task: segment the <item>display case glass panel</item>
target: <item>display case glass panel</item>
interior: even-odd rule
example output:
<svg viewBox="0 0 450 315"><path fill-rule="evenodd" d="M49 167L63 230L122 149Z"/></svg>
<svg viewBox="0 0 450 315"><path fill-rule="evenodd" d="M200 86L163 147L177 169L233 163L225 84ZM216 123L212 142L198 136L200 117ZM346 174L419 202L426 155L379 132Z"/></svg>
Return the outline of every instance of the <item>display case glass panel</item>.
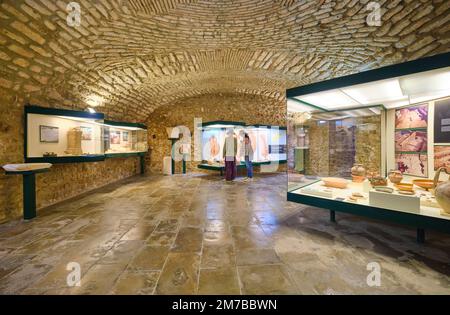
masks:
<svg viewBox="0 0 450 315"><path fill-rule="evenodd" d="M104 126L105 142L105 153L109 155L111 154L140 153L147 152L148 150L147 129L137 127L125 126L112 126L107 124Z"/></svg>
<svg viewBox="0 0 450 315"><path fill-rule="evenodd" d="M230 122L226 123L206 123L202 128L202 157L203 163L211 166L224 167L223 154L223 148L225 141L227 130L232 129L237 139L237 158L239 162L243 163L245 159L241 154L241 146L243 141L243 137L246 132L249 135L252 145L254 153L253 163L269 163L273 161L285 161L287 156L286 152L287 134L286 129L275 126L247 126L243 123L235 123Z"/></svg>
<svg viewBox="0 0 450 315"><path fill-rule="evenodd" d="M322 205L321 200L330 200L341 203L355 204L377 209L384 209L442 219L450 221L450 183L445 171L450 172L450 88L448 84L450 77L450 67L376 81L329 89L305 88L306 93L298 93L302 88L288 92L288 199L293 200L307 200L308 204ZM439 168L444 168L436 177L437 189L433 182ZM327 83L321 86L333 86Z"/></svg>
<svg viewBox="0 0 450 315"><path fill-rule="evenodd" d="M27 113L26 158L38 158L80 157L85 156L101 155L104 154L103 141L103 120L95 118L77 117L66 115L53 115L34 113Z"/></svg>

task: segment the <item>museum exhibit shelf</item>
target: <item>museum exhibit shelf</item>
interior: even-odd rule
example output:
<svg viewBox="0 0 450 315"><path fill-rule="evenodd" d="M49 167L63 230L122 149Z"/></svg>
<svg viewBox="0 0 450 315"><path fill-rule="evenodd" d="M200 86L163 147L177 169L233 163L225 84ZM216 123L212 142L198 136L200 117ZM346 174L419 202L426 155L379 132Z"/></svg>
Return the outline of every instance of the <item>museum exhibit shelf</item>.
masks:
<svg viewBox="0 0 450 315"><path fill-rule="evenodd" d="M120 122L103 119L105 114L52 108L48 108L31 105L26 105L24 109L25 113L24 151L26 163L50 163L54 164L63 163L95 162L103 161L107 158L124 158L136 156L140 158L141 174L144 170L144 157L148 151L147 126L138 123Z"/></svg>
<svg viewBox="0 0 450 315"><path fill-rule="evenodd" d="M104 142L105 154L107 158L135 156L142 156L148 151L147 130L147 126L139 123L120 122L108 120L104 120Z"/></svg>
<svg viewBox="0 0 450 315"><path fill-rule="evenodd" d="M30 163L41 163L45 162L54 164L59 163L70 163L103 161L105 158L103 146L103 130L102 126L104 118L103 114L52 108L47 108L31 105L24 106L25 115L24 148L25 162Z"/></svg>
<svg viewBox="0 0 450 315"><path fill-rule="evenodd" d="M135 123L111 121L112 120L104 120L104 138L105 158L124 158L136 156L139 157L140 165L140 173L144 175L145 169L145 156L148 151L147 126L143 124Z"/></svg>
<svg viewBox="0 0 450 315"><path fill-rule="evenodd" d="M411 226L417 228L417 242L425 241L425 229L432 229L450 233L450 169L450 71L450 53L443 54L316 83L287 90L288 124L287 138L288 174L287 200L330 210L330 220L335 221L336 212L344 212Z"/></svg>
<svg viewBox="0 0 450 315"><path fill-rule="evenodd" d="M282 164L286 163L287 159L286 152L286 139L287 127L263 125L262 124L248 125L244 122L224 121L212 121L201 124L198 128L201 130L202 146L202 162L198 166L199 169L218 171L222 174L225 168L224 165L222 153L227 130L232 130L236 136L238 141L237 155L238 159L237 168L245 168L244 157L240 155L240 148L245 132L249 135L253 147L254 155L253 166L264 165L268 165L275 162Z"/></svg>

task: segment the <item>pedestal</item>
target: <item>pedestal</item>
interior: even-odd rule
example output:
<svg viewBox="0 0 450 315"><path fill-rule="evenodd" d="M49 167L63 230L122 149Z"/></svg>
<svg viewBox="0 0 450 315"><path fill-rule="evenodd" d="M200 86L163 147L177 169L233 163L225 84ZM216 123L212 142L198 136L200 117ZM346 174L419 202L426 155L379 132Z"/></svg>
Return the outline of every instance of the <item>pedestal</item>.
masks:
<svg viewBox="0 0 450 315"><path fill-rule="evenodd" d="M28 220L32 219L36 217L36 178L35 174L40 173L49 172L49 167L44 169L38 169L27 171L6 171L6 175L22 175L23 179L23 216L24 220Z"/></svg>

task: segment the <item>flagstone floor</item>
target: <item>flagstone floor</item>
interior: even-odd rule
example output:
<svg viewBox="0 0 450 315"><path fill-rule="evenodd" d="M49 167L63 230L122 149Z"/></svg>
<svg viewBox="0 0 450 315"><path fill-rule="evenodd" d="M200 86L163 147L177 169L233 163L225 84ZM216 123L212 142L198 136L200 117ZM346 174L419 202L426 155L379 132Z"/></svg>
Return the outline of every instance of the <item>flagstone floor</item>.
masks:
<svg viewBox="0 0 450 315"><path fill-rule="evenodd" d="M251 183L245 183L240 180L230 184L222 181L216 175L195 175L167 177L160 176L136 177L106 187L40 211L37 218L29 222L21 221L0 225L0 293L5 294L415 294L450 294L450 236L431 232L427 233L427 244L416 244L414 229L337 213L337 223L331 223L326 210L286 202L286 175L260 175ZM373 262L380 264L381 286L368 286L367 281L370 271L366 267ZM76 280L70 262L80 265L81 286L68 287L67 279Z"/></svg>

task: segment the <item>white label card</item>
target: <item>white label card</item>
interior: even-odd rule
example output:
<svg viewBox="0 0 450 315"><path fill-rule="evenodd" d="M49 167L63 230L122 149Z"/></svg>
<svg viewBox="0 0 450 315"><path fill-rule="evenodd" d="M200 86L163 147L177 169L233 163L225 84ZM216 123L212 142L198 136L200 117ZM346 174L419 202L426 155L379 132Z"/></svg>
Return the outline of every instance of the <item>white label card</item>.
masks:
<svg viewBox="0 0 450 315"><path fill-rule="evenodd" d="M445 118L447 119L442 119L441 121L441 125L450 125L450 118Z"/></svg>

